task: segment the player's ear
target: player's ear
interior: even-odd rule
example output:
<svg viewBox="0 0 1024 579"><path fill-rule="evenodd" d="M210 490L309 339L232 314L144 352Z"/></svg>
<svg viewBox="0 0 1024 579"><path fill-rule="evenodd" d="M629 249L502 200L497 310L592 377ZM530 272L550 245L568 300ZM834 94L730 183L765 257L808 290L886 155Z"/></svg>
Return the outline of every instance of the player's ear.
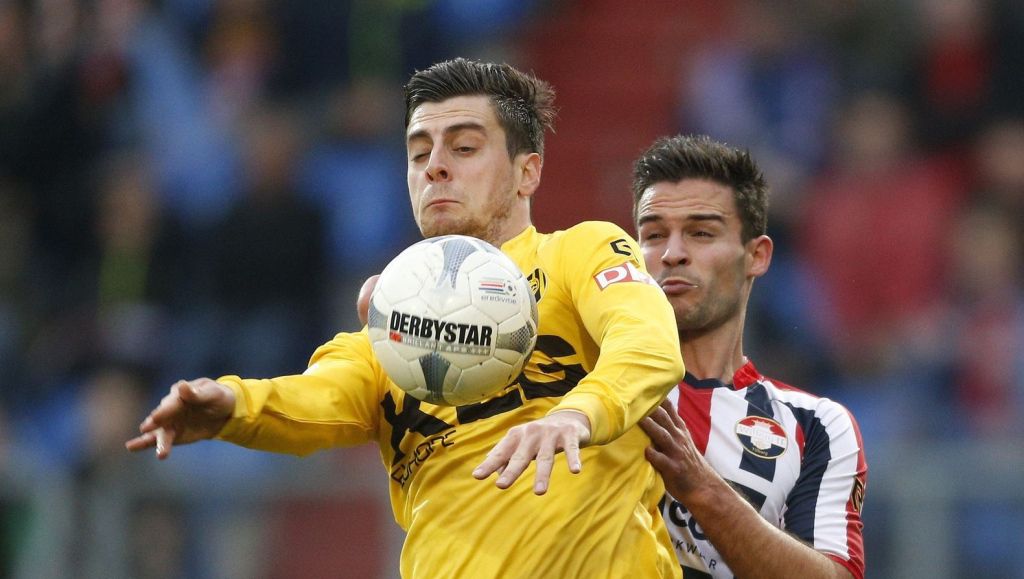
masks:
<svg viewBox="0 0 1024 579"><path fill-rule="evenodd" d="M759 277L765 274L769 268L773 252L773 241L768 235L761 235L747 242L748 262L747 274L754 277Z"/></svg>
<svg viewBox="0 0 1024 579"><path fill-rule="evenodd" d="M515 157L514 168L520 181L518 191L520 196L530 198L539 186L543 161L541 156L535 152L530 153L521 153Z"/></svg>

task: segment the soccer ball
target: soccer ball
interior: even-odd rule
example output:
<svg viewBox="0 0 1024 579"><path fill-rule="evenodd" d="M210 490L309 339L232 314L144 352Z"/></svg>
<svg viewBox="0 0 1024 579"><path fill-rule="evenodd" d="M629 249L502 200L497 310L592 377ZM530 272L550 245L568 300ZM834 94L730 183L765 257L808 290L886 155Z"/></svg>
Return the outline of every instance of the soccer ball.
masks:
<svg viewBox="0 0 1024 579"><path fill-rule="evenodd" d="M368 314L368 331L376 357L391 380L412 397L434 404L455 406L473 403L496 395L517 377L536 344L538 319L537 307L529 283L513 261L492 245L473 237L450 235L423 240L405 249L385 267L371 296Z"/></svg>

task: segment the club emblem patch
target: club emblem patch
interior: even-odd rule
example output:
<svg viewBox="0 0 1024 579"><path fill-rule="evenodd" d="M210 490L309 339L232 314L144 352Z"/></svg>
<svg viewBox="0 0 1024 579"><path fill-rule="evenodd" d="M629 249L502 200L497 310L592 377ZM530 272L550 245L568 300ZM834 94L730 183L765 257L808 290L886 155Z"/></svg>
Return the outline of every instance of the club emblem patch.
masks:
<svg viewBox="0 0 1024 579"><path fill-rule="evenodd" d="M775 459L784 454L788 446L788 440L784 430L778 422L769 418L754 416L747 416L737 422L735 430L736 436L746 451L760 458Z"/></svg>

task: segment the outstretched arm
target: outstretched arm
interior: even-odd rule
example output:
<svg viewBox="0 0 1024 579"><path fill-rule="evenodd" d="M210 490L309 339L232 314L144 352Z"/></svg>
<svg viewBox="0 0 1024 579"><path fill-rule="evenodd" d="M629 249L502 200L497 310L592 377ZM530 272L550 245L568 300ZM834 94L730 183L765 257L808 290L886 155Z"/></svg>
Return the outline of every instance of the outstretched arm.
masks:
<svg viewBox="0 0 1024 579"><path fill-rule="evenodd" d="M665 402L639 424L651 438L653 445L645 450L646 459L662 474L668 493L687 507L731 570L739 577L777 578L781 579L795 577L839 579L851 579L852 575L845 567L766 521L752 506L709 465L694 444L684 423L669 401Z"/></svg>
<svg viewBox="0 0 1024 579"><path fill-rule="evenodd" d="M230 417L235 405L235 395L231 389L208 378L201 378L191 381L182 380L175 383L159 404L143 421L140 426L141 435L126 442L125 447L134 453L155 446L157 457L162 460L168 457L173 445L179 445L212 438L218 434Z"/></svg>

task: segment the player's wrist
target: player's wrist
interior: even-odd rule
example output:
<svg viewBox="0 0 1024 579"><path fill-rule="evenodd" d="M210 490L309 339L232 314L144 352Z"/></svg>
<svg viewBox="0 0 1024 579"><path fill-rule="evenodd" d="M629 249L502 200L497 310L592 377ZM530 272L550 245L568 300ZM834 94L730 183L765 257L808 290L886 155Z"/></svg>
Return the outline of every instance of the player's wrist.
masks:
<svg viewBox="0 0 1024 579"><path fill-rule="evenodd" d="M674 498L686 505L693 512L705 512L725 508L732 501L742 498L722 477L708 467L701 469L700 474L693 478L694 482L677 495L673 493Z"/></svg>
<svg viewBox="0 0 1024 579"><path fill-rule="evenodd" d="M574 409L560 409L552 412L547 416L573 424L577 431L581 444L589 441L591 429L590 419L584 412Z"/></svg>

